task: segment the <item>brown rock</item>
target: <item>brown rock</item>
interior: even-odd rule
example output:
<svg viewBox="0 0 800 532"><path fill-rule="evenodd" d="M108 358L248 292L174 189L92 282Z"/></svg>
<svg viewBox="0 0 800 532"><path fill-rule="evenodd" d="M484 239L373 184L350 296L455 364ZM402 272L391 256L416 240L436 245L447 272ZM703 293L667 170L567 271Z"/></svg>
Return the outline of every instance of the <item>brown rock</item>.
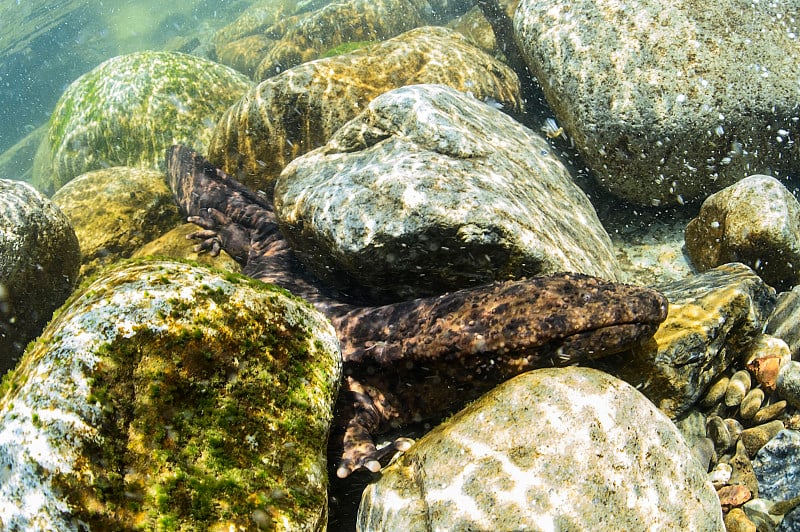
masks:
<svg viewBox="0 0 800 532"><path fill-rule="evenodd" d="M787 407L787 401L782 400L760 408L753 417L752 421L755 423L765 423L776 419L784 413Z"/></svg>
<svg viewBox="0 0 800 532"><path fill-rule="evenodd" d="M722 509L726 512L735 507L738 507L751 499L752 495L750 491L746 486L740 485L728 485L717 490L718 495Z"/></svg>
<svg viewBox="0 0 800 532"><path fill-rule="evenodd" d="M742 509L738 508L733 508L724 518L724 524L727 532L756 532L758 527L750 520Z"/></svg>
<svg viewBox="0 0 800 532"><path fill-rule="evenodd" d="M736 445L736 451L733 457L728 461L732 469L729 484L740 484L748 487L753 497L757 497L759 492L757 479L755 475L751 461L747 454L744 444L739 440Z"/></svg>
<svg viewBox="0 0 800 532"><path fill-rule="evenodd" d="M775 389L778 373L785 358L780 355L769 355L767 356L755 359L747 365L747 369L752 373L758 382L764 389L770 392L776 391Z"/></svg>
<svg viewBox="0 0 800 532"><path fill-rule="evenodd" d="M478 99L496 102L505 110L520 111L522 106L517 76L511 69L470 44L463 36L444 28L425 27L410 31L390 40L346 54L303 64L261 83L225 112L214 131L209 150L208 159L251 188L272 191L276 177L291 160L325 144L333 133L361 112L372 99L389 90L407 85L426 83L442 84L473 95Z"/></svg>
<svg viewBox="0 0 800 532"><path fill-rule="evenodd" d="M741 441L746 448L747 454L751 459L758 451L762 447L779 432L785 428L783 422L779 420L775 420L758 426L749 428L743 431L741 435Z"/></svg>

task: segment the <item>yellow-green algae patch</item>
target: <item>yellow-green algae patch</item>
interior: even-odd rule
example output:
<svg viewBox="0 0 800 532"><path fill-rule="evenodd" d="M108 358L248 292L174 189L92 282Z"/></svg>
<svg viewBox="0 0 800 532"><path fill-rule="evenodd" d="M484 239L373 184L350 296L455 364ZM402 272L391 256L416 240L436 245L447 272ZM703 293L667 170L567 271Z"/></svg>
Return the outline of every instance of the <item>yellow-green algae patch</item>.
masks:
<svg viewBox="0 0 800 532"><path fill-rule="evenodd" d="M34 168L34 182L39 189L53 192L73 178L88 171L113 166L132 166L163 169L164 152L170 145L181 142L204 152L218 116L229 106L238 100L252 84L246 77L229 68L206 59L177 52L143 51L111 58L72 82L60 98L49 121L47 134L37 153Z"/></svg>
<svg viewBox="0 0 800 532"><path fill-rule="evenodd" d="M0 526L10 529L36 527L64 530L77 529L80 522L95 530L241 530L250 529L311 530L324 528L326 517L325 444L341 370L341 361L334 330L326 319L307 304L274 287L192 264L158 259L131 262L110 269L78 292L26 353L17 369L4 381L0 417Z"/></svg>

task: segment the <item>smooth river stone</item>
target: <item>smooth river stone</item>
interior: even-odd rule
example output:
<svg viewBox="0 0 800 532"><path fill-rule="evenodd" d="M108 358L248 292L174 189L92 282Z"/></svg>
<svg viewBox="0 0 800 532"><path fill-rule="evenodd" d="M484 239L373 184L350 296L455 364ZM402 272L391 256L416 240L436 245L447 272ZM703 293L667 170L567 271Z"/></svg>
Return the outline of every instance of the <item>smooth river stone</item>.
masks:
<svg viewBox="0 0 800 532"><path fill-rule="evenodd" d="M419 297L497 280L570 271L616 280L619 270L609 238L588 199L542 137L491 106L454 89L439 85L413 85L387 92L372 101L364 112L341 128L325 146L293 161L280 176L275 191L275 209L283 232L295 252L321 278L349 292L365 285L388 299Z"/></svg>
<svg viewBox="0 0 800 532"><path fill-rule="evenodd" d="M356 530L625 530L724 531L719 501L703 467L699 466L676 426L645 397L628 384L592 368L569 367L536 370L516 377L494 389L422 438L364 490Z"/></svg>

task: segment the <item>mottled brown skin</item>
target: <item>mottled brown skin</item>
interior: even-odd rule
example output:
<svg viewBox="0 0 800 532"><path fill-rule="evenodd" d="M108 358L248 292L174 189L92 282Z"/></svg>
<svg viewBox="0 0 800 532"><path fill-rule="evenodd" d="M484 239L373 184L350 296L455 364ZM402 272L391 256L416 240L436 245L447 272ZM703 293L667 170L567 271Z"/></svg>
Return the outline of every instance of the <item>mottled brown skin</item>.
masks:
<svg viewBox="0 0 800 532"><path fill-rule="evenodd" d="M574 364L623 351L649 338L666 317L667 300L655 290L605 281L594 277L570 273L516 281L499 282L427 298L374 307L354 305L306 275L280 232L270 200L246 188L187 147L173 146L167 153L168 179L179 204L190 220L204 228L190 236L201 240L195 249L217 254L222 248L243 265L243 274L278 285L309 301L330 318L339 336L344 364L345 380L337 403L333 445L341 441L342 453L337 473L341 478L362 467L377 472L380 458L396 450L406 450L410 441L401 438L386 448L377 451L371 435L414 421L439 417L455 410L509 377L540 367Z"/></svg>

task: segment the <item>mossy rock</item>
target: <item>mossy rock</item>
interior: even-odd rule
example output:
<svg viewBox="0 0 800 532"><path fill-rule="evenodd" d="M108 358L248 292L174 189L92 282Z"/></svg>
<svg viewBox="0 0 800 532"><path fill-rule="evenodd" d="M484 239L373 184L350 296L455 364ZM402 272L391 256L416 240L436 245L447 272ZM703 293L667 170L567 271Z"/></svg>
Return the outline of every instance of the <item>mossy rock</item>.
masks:
<svg viewBox="0 0 800 532"><path fill-rule="evenodd" d="M194 250L194 243L199 241L188 241L186 236L202 229L193 223L185 223L174 228L136 250L130 257L135 258L144 258L150 256L168 257L178 259L192 260L205 265L236 273L241 272L241 266L229 255L222 249L217 256L213 256L209 253L199 253Z"/></svg>
<svg viewBox="0 0 800 532"><path fill-rule="evenodd" d="M60 98L50 119L44 148L37 153L37 158L47 159L35 163L34 180L41 188L48 190L49 175L38 175L50 166L55 191L76 176L92 170L114 166L131 166L163 169L165 149L175 143L184 143L204 152L217 118L252 85L244 76L229 68L211 61L183 53L146 51L115 57L104 62L72 83Z"/></svg>
<svg viewBox="0 0 800 532"><path fill-rule="evenodd" d="M77 177L58 190L52 199L69 218L79 240L82 254L81 276L90 275L99 267L130 257L137 249L180 224L182 218L163 173L153 170L125 167L115 167L107 169L92 171ZM191 249L191 245L185 241L186 248Z"/></svg>
<svg viewBox="0 0 800 532"><path fill-rule="evenodd" d="M322 58L331 57L349 53L364 47L376 44L376 41L355 41L351 42L345 42L330 49L321 55Z"/></svg>
<svg viewBox="0 0 800 532"><path fill-rule="evenodd" d="M324 317L306 303L280 289L236 275L176 261L148 260L117 265L75 293L0 387L0 528L7 530L72 530L78 522L93 530L323 530L327 514L325 446L342 368L335 331Z"/></svg>

